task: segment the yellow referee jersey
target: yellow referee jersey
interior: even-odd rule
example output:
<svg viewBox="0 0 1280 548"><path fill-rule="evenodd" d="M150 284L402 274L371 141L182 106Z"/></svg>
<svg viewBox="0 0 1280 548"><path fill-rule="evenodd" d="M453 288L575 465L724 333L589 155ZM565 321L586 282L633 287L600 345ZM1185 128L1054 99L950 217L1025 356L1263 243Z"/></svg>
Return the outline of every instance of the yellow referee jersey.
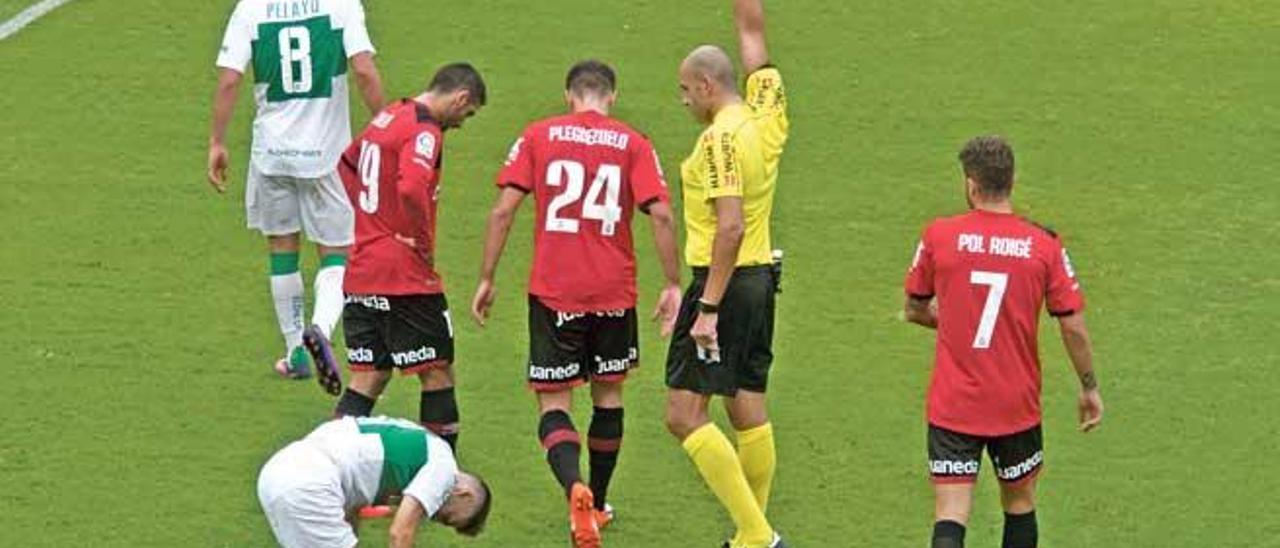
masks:
<svg viewBox="0 0 1280 548"><path fill-rule="evenodd" d="M765 67L751 74L746 81L745 104L723 108L700 136L692 153L681 165L684 214L687 233L685 254L687 263L693 267L710 266L717 221L713 199L734 196L742 197L745 231L736 266L763 265L771 262L770 222L779 163L788 135L787 102L781 75L775 67Z"/></svg>

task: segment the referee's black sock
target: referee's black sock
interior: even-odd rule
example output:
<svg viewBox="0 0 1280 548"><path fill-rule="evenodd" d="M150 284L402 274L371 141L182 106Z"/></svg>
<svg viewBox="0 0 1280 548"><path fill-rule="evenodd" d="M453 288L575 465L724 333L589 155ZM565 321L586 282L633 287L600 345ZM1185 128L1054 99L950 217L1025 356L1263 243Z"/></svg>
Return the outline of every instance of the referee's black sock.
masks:
<svg viewBox="0 0 1280 548"><path fill-rule="evenodd" d="M539 427L539 438L546 451L546 458L556 478L565 490L566 498L570 495L573 485L582 482L579 463L581 441L569 415L563 410L551 410L541 416Z"/></svg>
<svg viewBox="0 0 1280 548"><path fill-rule="evenodd" d="M623 409L595 407L589 430L588 440L590 471L590 484L593 494L595 507L600 510L604 510L609 485L617 463L623 435Z"/></svg>
<svg viewBox="0 0 1280 548"><path fill-rule="evenodd" d="M963 548L966 529L964 525L954 521L944 520L935 523L932 541L932 548Z"/></svg>
<svg viewBox="0 0 1280 548"><path fill-rule="evenodd" d="M1019 515L1005 514L1002 548L1036 548L1038 543L1038 526L1035 511Z"/></svg>
<svg viewBox="0 0 1280 548"><path fill-rule="evenodd" d="M335 418L340 418L345 416L362 417L368 417L372 411L376 400L353 390L348 386L344 391L334 411Z"/></svg>
<svg viewBox="0 0 1280 548"><path fill-rule="evenodd" d="M424 427L438 435L446 441L455 452L460 429L460 418L454 387L449 387L441 390L422 391L420 401L420 421Z"/></svg>

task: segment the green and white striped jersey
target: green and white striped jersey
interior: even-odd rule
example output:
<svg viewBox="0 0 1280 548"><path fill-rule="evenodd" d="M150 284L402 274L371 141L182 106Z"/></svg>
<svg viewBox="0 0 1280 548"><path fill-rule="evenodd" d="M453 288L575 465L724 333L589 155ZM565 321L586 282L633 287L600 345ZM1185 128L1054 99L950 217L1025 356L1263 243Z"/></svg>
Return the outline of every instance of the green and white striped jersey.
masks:
<svg viewBox="0 0 1280 548"><path fill-rule="evenodd" d="M384 502L391 495L412 496L422 504L428 516L434 515L444 503L456 482L458 471L455 459L447 442L415 423L406 420L384 417L359 418L345 417L320 426L303 440L324 453L337 465L347 509Z"/></svg>
<svg viewBox="0 0 1280 548"><path fill-rule="evenodd" d="M245 73L252 63L257 114L254 123L252 160L262 174L308 178L320 177L334 170L340 154L351 138L347 60L356 54L375 51L366 29L364 11L360 0L240 0L231 16L216 64L220 67Z"/></svg>

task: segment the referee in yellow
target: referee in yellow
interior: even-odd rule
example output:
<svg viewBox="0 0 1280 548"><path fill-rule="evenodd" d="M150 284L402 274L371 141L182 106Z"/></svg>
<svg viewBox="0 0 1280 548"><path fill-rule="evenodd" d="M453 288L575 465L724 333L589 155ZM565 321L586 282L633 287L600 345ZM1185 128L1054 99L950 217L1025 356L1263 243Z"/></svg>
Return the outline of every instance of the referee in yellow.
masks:
<svg viewBox="0 0 1280 548"><path fill-rule="evenodd" d="M687 262L693 267L693 280L683 299L667 361L666 382L669 389L666 422L735 523L738 533L724 545L733 548L779 548L787 546L764 517L776 463L772 428L768 418L765 395L771 363L776 289L770 234L770 220L780 160L788 134L785 92L780 72L768 63L761 0L734 0L734 13L746 77L745 96L739 91L734 63L723 49L708 44L695 49L684 59L679 72L683 103L699 122L707 126L681 167ZM708 416L711 396L721 395L736 433L737 449Z"/></svg>

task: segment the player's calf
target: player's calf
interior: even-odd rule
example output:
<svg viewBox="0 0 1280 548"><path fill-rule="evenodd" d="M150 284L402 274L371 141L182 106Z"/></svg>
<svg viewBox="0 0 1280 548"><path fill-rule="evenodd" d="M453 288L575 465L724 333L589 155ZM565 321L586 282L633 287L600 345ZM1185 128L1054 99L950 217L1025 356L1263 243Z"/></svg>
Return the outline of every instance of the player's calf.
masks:
<svg viewBox="0 0 1280 548"><path fill-rule="evenodd" d="M435 433L448 442L451 448L456 452L460 428L460 415L456 399L455 390L452 386L445 388L431 390L424 387L420 400L420 422L429 430Z"/></svg>
<svg viewBox="0 0 1280 548"><path fill-rule="evenodd" d="M554 475L568 497L575 484L582 483L579 463L581 450L580 437L574 426L571 418L567 412L561 409L553 409L543 413L540 419L539 430L539 439L546 452L546 459Z"/></svg>
<svg viewBox="0 0 1280 548"><path fill-rule="evenodd" d="M1005 514L1002 548L1036 548L1038 544L1038 526L1035 511L1022 514Z"/></svg>
<svg viewBox="0 0 1280 548"><path fill-rule="evenodd" d="M623 436L624 412L621 407L615 408L595 407L589 431L588 440L590 472L590 484L594 497L594 505L596 510L605 517L604 522L612 521L612 511L606 511L608 489L617 464Z"/></svg>
<svg viewBox="0 0 1280 548"><path fill-rule="evenodd" d="M964 525L955 521L947 520L943 520L935 523L934 527L931 548L963 548L966 530Z"/></svg>

